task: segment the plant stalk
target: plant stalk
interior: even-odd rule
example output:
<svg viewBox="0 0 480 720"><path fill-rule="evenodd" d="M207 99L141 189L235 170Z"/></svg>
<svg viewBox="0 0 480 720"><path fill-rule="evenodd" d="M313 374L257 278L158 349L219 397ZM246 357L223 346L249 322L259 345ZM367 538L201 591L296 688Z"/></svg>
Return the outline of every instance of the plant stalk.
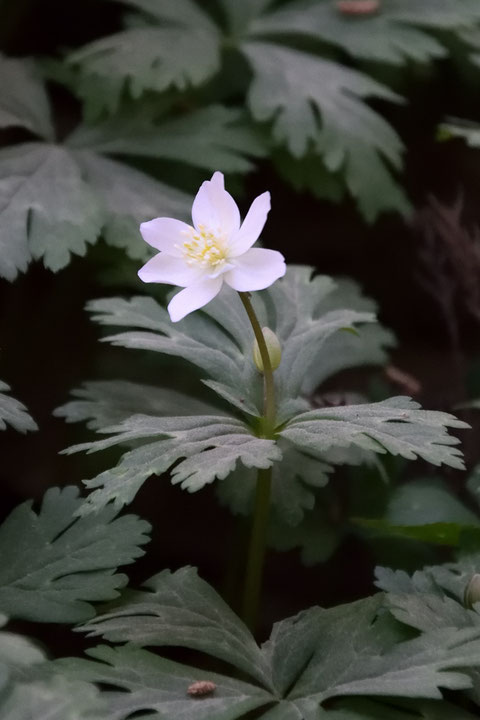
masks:
<svg viewBox="0 0 480 720"><path fill-rule="evenodd" d="M263 571L265 557L270 504L272 476L272 468L258 470L255 501L246 567L246 571L243 600L242 617L249 628L253 631L256 624L261 591ZM263 436L270 439L274 437L276 413L273 372L269 354L261 326L251 303L249 293L240 292L239 295L249 318L258 346L263 364L264 386L264 393Z"/></svg>
<svg viewBox="0 0 480 720"><path fill-rule="evenodd" d="M263 570L266 551L266 545L270 503L272 467L258 471L254 512L250 537L247 560L242 612L243 620L253 633L257 619L262 583Z"/></svg>
<svg viewBox="0 0 480 720"><path fill-rule="evenodd" d="M264 436L272 439L275 428L275 418L276 414L275 401L275 389L274 385L273 372L269 355L263 332L250 300L249 293L243 292L239 292L240 298L244 306L248 316L257 341L263 365L264 385Z"/></svg>

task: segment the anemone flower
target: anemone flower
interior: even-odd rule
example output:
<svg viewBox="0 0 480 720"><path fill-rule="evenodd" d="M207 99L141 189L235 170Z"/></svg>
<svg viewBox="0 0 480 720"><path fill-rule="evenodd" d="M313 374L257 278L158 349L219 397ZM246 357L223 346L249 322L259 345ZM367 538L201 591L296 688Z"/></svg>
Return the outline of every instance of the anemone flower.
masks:
<svg viewBox="0 0 480 720"><path fill-rule="evenodd" d="M278 251L252 247L259 237L265 224L270 207L270 193L266 192L255 198L242 224L238 207L231 195L224 189L224 175L217 170L209 181L203 182L193 202L192 211L193 226L172 218L161 217L141 224L140 231L145 242L160 251L140 269L138 274L142 281L175 285L185 288L174 296L168 306L171 321L176 322L210 302L220 291L224 282L240 293L265 289L285 274L285 259Z"/></svg>

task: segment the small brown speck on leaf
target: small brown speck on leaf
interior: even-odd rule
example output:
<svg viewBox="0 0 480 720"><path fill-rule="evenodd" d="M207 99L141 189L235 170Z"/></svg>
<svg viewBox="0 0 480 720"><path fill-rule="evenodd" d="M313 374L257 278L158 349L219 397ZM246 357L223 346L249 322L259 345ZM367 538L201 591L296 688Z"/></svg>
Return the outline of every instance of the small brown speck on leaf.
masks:
<svg viewBox="0 0 480 720"><path fill-rule="evenodd" d="M196 681L189 686L186 693L192 697L202 697L210 695L214 692L216 688L216 684L210 681Z"/></svg>

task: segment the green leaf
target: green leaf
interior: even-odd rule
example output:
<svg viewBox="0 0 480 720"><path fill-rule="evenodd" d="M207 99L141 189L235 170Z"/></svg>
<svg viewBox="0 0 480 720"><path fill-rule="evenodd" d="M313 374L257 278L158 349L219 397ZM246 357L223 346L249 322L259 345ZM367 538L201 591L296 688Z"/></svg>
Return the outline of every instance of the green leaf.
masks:
<svg viewBox="0 0 480 720"><path fill-rule="evenodd" d="M31 260L42 258L46 267L56 271L68 264L72 254L85 255L88 245L94 243L103 232L107 243L126 249L133 259L147 259L149 252L138 231L140 221L160 215L186 218L190 209L190 199L179 191L165 185L132 168L92 152L85 139L81 150L70 147L68 138L64 146L50 142L28 142L0 149L0 275L10 280L26 270ZM21 124L50 141L53 132L50 127L47 99L43 86L29 63L0 59L0 71L10 78L0 104L0 124Z"/></svg>
<svg viewBox="0 0 480 720"><path fill-rule="evenodd" d="M387 185L389 207L406 214L409 208L407 200L393 182L385 160L395 168L401 167L402 143L392 127L361 100L366 97L375 97L395 101L400 100L392 91L361 73L316 56L270 43L248 42L243 44L243 49L253 69L254 78L247 98L254 117L259 121L271 120L273 124L272 132L277 143L286 144L293 156L301 157L310 150L322 156L324 164L330 172L343 171L347 185L352 193L359 201L368 220L373 220L384 207L376 194L379 186Z"/></svg>
<svg viewBox="0 0 480 720"><path fill-rule="evenodd" d="M465 506L458 498L449 491L446 485L439 480L423 480L419 479L396 488L389 502L385 519L392 524L407 525L419 525L433 523L449 522L461 525L480 525L479 517Z"/></svg>
<svg viewBox="0 0 480 720"><path fill-rule="evenodd" d="M0 86L2 90L0 101L0 128L15 126L23 127L35 134L49 140L53 140L54 132L51 121L49 105L47 96L34 64L30 61L8 58L0 54Z"/></svg>
<svg viewBox="0 0 480 720"><path fill-rule="evenodd" d="M130 563L142 554L141 546L147 541L146 533L150 525L134 516L125 516L115 519L115 511L111 507L96 515L85 519L74 519L82 502L75 487L67 487L62 490L53 487L45 494L39 514L33 512L31 501L17 507L0 527L0 551L4 559L0 571L0 609L11 616L43 622L78 622L93 616L94 610L90 602L112 599L118 595L117 590L127 582L126 576L113 574L119 565Z"/></svg>
<svg viewBox="0 0 480 720"><path fill-rule="evenodd" d="M31 642L29 638L10 632L2 630L0 634L0 715L3 720L75 720L107 720L97 712L100 706L97 690L91 685L62 677L56 673L54 665L48 662L44 652ZM0 626L5 623L6 619L4 615L0 619Z"/></svg>
<svg viewBox="0 0 480 720"><path fill-rule="evenodd" d="M305 451L321 453L335 447L346 447L353 445L369 451L398 455L410 460L419 457L435 465L443 464L460 469L464 468L461 451L455 447L460 441L447 433L447 427L468 428L467 424L446 413L421 410L419 404L408 398L397 397L377 403L318 409L300 414L289 422L279 434Z"/></svg>
<svg viewBox="0 0 480 720"><path fill-rule="evenodd" d="M59 675L54 675L46 680L34 680L30 682L17 683L5 698L0 698L0 711L2 720L55 720L106 720L111 716L103 713L106 709L99 701L98 692L95 687L84 682L78 682L74 679L68 680Z"/></svg>
<svg viewBox="0 0 480 720"><path fill-rule="evenodd" d="M5 430L8 424L17 430L24 433L28 431L34 431L39 428L29 414L26 408L21 402L6 394L10 389L8 385L0 380L0 430Z"/></svg>
<svg viewBox="0 0 480 720"><path fill-rule="evenodd" d="M193 363L220 384L220 394L225 397L226 388L233 393L234 403L254 407L260 416L263 399L261 378L252 361L253 333L237 293L224 288L221 294L201 312L188 316L178 323L172 323L166 310L151 297L135 297L128 301L118 298L90 302L87 307L96 322L111 326L126 326L140 329L106 337L112 344L134 349L147 349L182 358ZM211 385L212 389L219 387Z"/></svg>
<svg viewBox="0 0 480 720"><path fill-rule="evenodd" d="M38 664L43 663L45 659L44 653L29 639L21 635L7 631L1 629L0 634L0 699L14 674L23 668ZM7 619L5 615L0 615L0 626L4 625Z"/></svg>
<svg viewBox="0 0 480 720"><path fill-rule="evenodd" d="M469 553L460 557L458 562L437 566L428 566L410 576L405 571L396 571L383 567L376 568L376 585L387 592L387 603L393 615L401 622L423 632L445 628L480 628L480 614L475 610L467 609L463 602L465 590L471 577L478 569L480 553Z"/></svg>
<svg viewBox="0 0 480 720"><path fill-rule="evenodd" d="M274 463L272 470L271 503L271 524L270 543L273 548L288 549L297 545L297 539L304 529L297 528L303 519L305 511L312 510L316 502L317 489L325 486L328 481L328 474L333 472L333 467L317 458L302 452L290 444L280 439L277 443L282 455L281 463ZM227 505L234 514L251 515L253 511L256 488L256 473L242 469L234 472L217 485L216 492L222 504Z"/></svg>
<svg viewBox="0 0 480 720"><path fill-rule="evenodd" d="M416 480L396 488L389 502L385 516L381 519L370 519L358 518L355 522L361 526L376 531L381 535L388 535L411 538L443 545L458 546L465 534L477 533L480 540L480 518L454 496L440 480Z"/></svg>
<svg viewBox="0 0 480 720"><path fill-rule="evenodd" d="M186 666L160 657L150 652L130 646L115 649L101 646L87 652L97 661L75 659L59 661L58 665L64 673L73 677L103 683L119 688L117 692L108 692L108 708L115 720L125 720L135 713L146 712L145 719L160 720L167 718L175 718L179 720L234 720L270 701L269 694L257 686L226 676ZM201 681L213 682L215 686L214 693L201 698L190 697L187 690L199 677Z"/></svg>
<svg viewBox="0 0 480 720"><path fill-rule="evenodd" d="M220 69L219 37L214 24L192 25L179 22L175 25L165 26L156 26L152 23L145 27L135 27L93 42L70 55L68 62L79 69L78 94L86 101L88 114L92 117L100 115L103 110L113 113L117 112L124 90L137 99L147 90L161 92L171 88L182 91L192 86L202 85Z"/></svg>
<svg viewBox="0 0 480 720"><path fill-rule="evenodd" d="M257 293L252 300L262 325L267 325L278 335L282 348L282 362L275 375L279 408L278 422L283 422L300 409L309 408L304 400L292 403L300 394L309 394L324 380L340 370L360 364L382 364L386 358L385 348L393 343L391 334L376 324L371 331L363 325L358 337L338 331L362 323L373 323L375 318L371 311L376 306L370 301L361 297L355 285L348 282L336 283L325 275L312 278L313 268L289 266L285 277L263 293ZM87 307L95 321L105 325L134 327L140 329L106 337L112 344L135 349L147 349L188 359L212 378L206 384L236 407L250 414L262 414L263 392L261 377L252 361L253 333L237 293L224 286L220 295L200 312L187 317L179 323L172 324L167 312L151 298L139 297L127 301L117 298L90 302ZM360 310L342 310L350 305Z"/></svg>
<svg viewBox="0 0 480 720"><path fill-rule="evenodd" d="M191 492L195 492L216 479L223 479L234 470L239 461L247 468L269 468L274 461L281 459L281 452L274 441L256 437L243 422L227 416L209 416L159 417L143 415L134 415L117 426L103 428L101 432L112 435L107 439L75 446L64 452L70 453L81 450L98 451L114 445L129 443L134 440L144 442L123 455L117 466L84 483L89 488L97 488L88 497L82 508L82 514L99 510L112 500L116 510L130 502L147 478L152 475L160 475L170 469L178 461L171 473L172 482Z"/></svg>
<svg viewBox="0 0 480 720"><path fill-rule="evenodd" d="M129 256L135 260L146 260L151 252L141 237L139 230L140 222L159 216L174 217L180 219L188 219L191 207L191 200L186 194L124 164L83 149L72 153L89 187L101 205L103 217L102 235L109 245L125 249Z"/></svg>
<svg viewBox="0 0 480 720"><path fill-rule="evenodd" d="M114 695L117 718L125 718L133 711L160 710L160 700L170 703L176 717L233 720L242 716L247 706L261 708L256 717L272 720L309 720L332 716L332 720L372 720L391 716L379 714L383 705L372 701L335 704L327 709L322 704L327 700L366 696L390 699L397 698L442 698L440 688L459 689L470 687L470 679L463 669L479 663L480 628L443 628L409 640L403 627L384 611L382 595L327 610L315 607L274 625L270 639L259 649L251 635L211 589L188 568L173 574L163 573L153 578L153 592L133 593L106 614L84 627L86 631L122 643L132 641L141 646L176 646L196 649L226 661L256 680L256 686L234 680L228 681L228 677L173 664L128 644L115 651L102 647L93 654L107 664L70 660L62 663L63 670L85 680L105 682L131 692ZM195 703L185 694L189 684L199 679L212 680L219 690ZM229 708L223 703L228 690L232 698ZM390 717L400 720L400 709ZM132 664L137 670L134 676L131 671Z"/></svg>
<svg viewBox="0 0 480 720"><path fill-rule="evenodd" d="M102 636L112 642L131 642L141 647L150 646L180 646L204 652L237 667L252 678L267 685L269 681L269 669L251 633L209 584L199 577L195 568L185 567L173 573L166 570L153 577L144 585L145 590L132 592L124 598L109 612L83 626L82 630L92 637Z"/></svg>
<svg viewBox="0 0 480 720"><path fill-rule="evenodd" d="M471 148L476 148L480 147L480 126L474 123L470 123L465 121L456 120L449 123L444 123L439 126L437 136L439 140L444 141L456 138L462 138ZM475 407L474 401L470 404L464 406L466 407Z"/></svg>
<svg viewBox="0 0 480 720"><path fill-rule="evenodd" d="M307 509L300 523L294 526L279 521L274 515L271 519L269 531L269 545L275 549L282 552L299 549L302 563L306 566L311 566L318 563L326 562L338 548L344 536L344 529L329 517L329 508L322 503L324 499L320 493L314 499L315 507ZM303 474L302 470L298 470Z"/></svg>
<svg viewBox="0 0 480 720"><path fill-rule="evenodd" d="M138 110L124 117L116 116L97 125L80 127L69 139L69 146L76 148L86 147L100 153L140 156L168 159L205 169L236 173L244 173L254 168L248 156L261 157L266 155L266 147L260 141L260 137L246 121L244 114L239 110L218 105L212 105L196 111L158 122L138 117Z"/></svg>
<svg viewBox="0 0 480 720"><path fill-rule="evenodd" d="M31 259L43 257L45 266L56 271L67 265L72 254L85 255L88 244L94 243L104 227L107 241L122 246L130 242L132 246L131 254L145 256L145 250L138 231L138 221L157 214L173 212L184 217L187 208L186 196L153 180L136 170L88 152L73 153L61 146L36 143L27 143L0 150L0 227L1 235L0 274L10 280L14 279L19 271L24 272ZM125 233L118 238L118 231Z"/></svg>
<svg viewBox="0 0 480 720"><path fill-rule="evenodd" d="M143 413L156 416L206 414L214 410L213 406L173 390L119 380L90 382L84 383L80 389L72 391L72 395L76 398L58 409L53 413L58 417L64 417L67 423L85 421L89 428L97 430L110 425L119 424L133 415Z"/></svg>
<svg viewBox="0 0 480 720"><path fill-rule="evenodd" d="M266 36L292 34L323 40L328 43L337 45L354 57L399 65L405 65L407 61L426 62L444 57L448 54L446 48L436 39L414 26L423 24L427 27L438 25L443 17L447 28L453 30L457 24L465 24L479 18L478 8L469 7L464 4L465 12L460 11L457 18L442 14L446 8L439 8L437 3L428 0L423 3L421 12L411 13L410 22L401 8L406 5L404 0L391 0L377 13L356 19L341 14L331 2L303 1L291 2L275 11L258 18L251 26L251 33ZM457 2L456 6L461 8L462 4ZM417 2L416 10L420 9Z"/></svg>
<svg viewBox="0 0 480 720"><path fill-rule="evenodd" d="M2 229L2 250L0 262L0 273L12 281L18 269L24 272L32 254L35 258L43 257L45 266L55 271L65 266L69 262L71 253L85 255L87 243L93 243L100 232L102 224L102 214L94 194L83 179L80 170L69 153L60 146L36 143L27 143L0 150L0 176L2 187L0 197L0 225Z"/></svg>

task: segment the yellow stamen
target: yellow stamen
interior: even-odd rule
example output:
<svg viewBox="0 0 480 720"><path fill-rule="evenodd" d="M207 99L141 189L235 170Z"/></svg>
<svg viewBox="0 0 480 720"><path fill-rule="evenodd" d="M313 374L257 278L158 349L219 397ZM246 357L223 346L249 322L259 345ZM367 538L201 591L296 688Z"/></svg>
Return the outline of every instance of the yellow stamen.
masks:
<svg viewBox="0 0 480 720"><path fill-rule="evenodd" d="M199 225L198 231L193 228L186 234L190 236L180 247L184 256L185 260L188 265L199 265L202 267L215 269L226 260L227 252L227 242L225 236L221 234L216 234L211 231L206 229L204 225Z"/></svg>

